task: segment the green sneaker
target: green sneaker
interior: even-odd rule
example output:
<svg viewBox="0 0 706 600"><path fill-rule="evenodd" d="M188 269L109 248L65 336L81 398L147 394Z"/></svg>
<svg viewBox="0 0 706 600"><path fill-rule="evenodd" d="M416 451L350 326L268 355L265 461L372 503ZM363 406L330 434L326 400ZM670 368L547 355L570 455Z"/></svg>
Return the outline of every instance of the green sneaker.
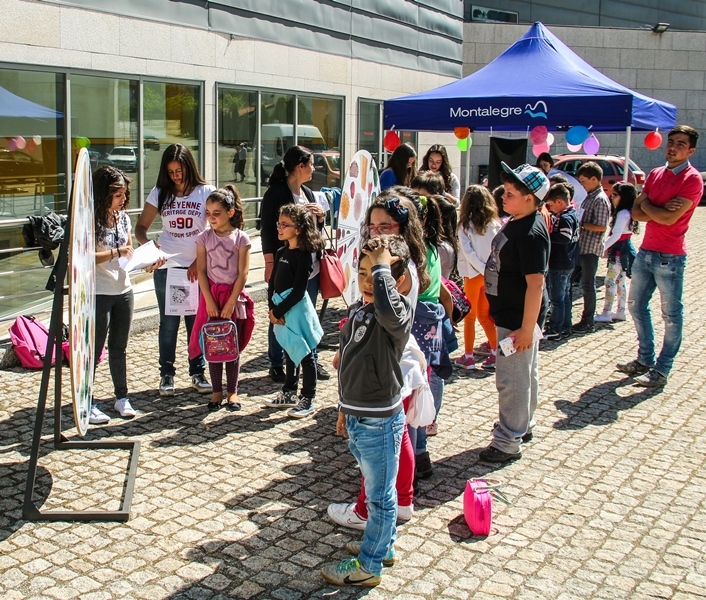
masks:
<svg viewBox="0 0 706 600"><path fill-rule="evenodd" d="M362 569L356 557L352 558L346 559L335 565L327 565L321 569L322 577L328 582L335 585L346 586L352 586L375 587L380 583L382 577L367 572Z"/></svg>
<svg viewBox="0 0 706 600"><path fill-rule="evenodd" d="M345 550L350 554L357 557L360 553L361 541L355 541L345 544ZM382 561L383 567L390 567L394 564L396 560L394 546L392 546Z"/></svg>

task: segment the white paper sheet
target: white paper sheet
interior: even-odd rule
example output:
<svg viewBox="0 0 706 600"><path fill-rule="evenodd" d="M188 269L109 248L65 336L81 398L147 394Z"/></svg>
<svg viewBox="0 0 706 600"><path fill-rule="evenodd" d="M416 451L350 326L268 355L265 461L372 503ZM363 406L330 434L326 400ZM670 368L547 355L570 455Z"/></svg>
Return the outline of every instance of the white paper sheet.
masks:
<svg viewBox="0 0 706 600"><path fill-rule="evenodd" d="M183 268L169 268L167 272L165 312L166 315L175 315L184 316L195 315L198 307L199 291L198 281L190 282L187 277L187 269Z"/></svg>
<svg viewBox="0 0 706 600"><path fill-rule="evenodd" d="M140 246L134 250L132 258L123 257L119 259L120 267L128 272L143 268L155 262L161 258L171 258L179 254L167 254L157 247L153 240L149 242Z"/></svg>

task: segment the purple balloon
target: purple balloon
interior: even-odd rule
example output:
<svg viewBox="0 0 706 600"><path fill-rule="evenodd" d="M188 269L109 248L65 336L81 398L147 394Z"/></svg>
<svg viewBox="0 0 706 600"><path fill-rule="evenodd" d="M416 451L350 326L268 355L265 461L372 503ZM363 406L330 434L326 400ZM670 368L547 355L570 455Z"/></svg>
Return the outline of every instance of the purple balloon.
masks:
<svg viewBox="0 0 706 600"><path fill-rule="evenodd" d="M600 144L596 136L592 134L583 144L584 151L588 154L592 154L593 155L597 154L600 148Z"/></svg>

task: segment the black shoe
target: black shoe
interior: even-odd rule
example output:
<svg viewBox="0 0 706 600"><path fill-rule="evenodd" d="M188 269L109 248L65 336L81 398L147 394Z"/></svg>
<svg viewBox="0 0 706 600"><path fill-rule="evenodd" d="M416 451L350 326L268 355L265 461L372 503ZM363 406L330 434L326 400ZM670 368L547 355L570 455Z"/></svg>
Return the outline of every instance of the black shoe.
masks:
<svg viewBox="0 0 706 600"><path fill-rule="evenodd" d="M269 376L274 382L279 383L285 383L286 377L283 367L279 366L280 367L271 367L268 372Z"/></svg>
<svg viewBox="0 0 706 600"><path fill-rule="evenodd" d="M593 333L595 330L595 325L592 323L581 321L572 327L572 334L583 335L590 333Z"/></svg>
<svg viewBox="0 0 706 600"><path fill-rule="evenodd" d="M322 381L329 380L331 377L330 373L327 372L321 365L317 360L316 372L317 374L317 379L318 381Z"/></svg>
<svg viewBox="0 0 706 600"><path fill-rule="evenodd" d="M667 377L654 369L655 368L650 368L647 372L635 377L635 384L645 387L662 387L666 385L667 381Z"/></svg>
<svg viewBox="0 0 706 600"><path fill-rule="evenodd" d="M514 454L504 452L492 446L491 446L480 452L479 457L481 461L492 463L508 463L520 459L522 455L521 452Z"/></svg>
<svg viewBox="0 0 706 600"><path fill-rule="evenodd" d="M629 375L639 375L647 373L650 369L650 367L641 363L635 360L625 363L616 363L616 369L621 372L625 373Z"/></svg>
<svg viewBox="0 0 706 600"><path fill-rule="evenodd" d="M544 331L543 334L544 339L551 341L556 341L562 339L562 333L549 326L547 326Z"/></svg>
<svg viewBox="0 0 706 600"><path fill-rule="evenodd" d="M529 443L533 438L533 433L534 432L530 431L526 433L521 438L523 443Z"/></svg>
<svg viewBox="0 0 706 600"><path fill-rule="evenodd" d="M431 463L430 456L428 452L423 452L423 453L415 455L415 472L416 476L420 479L427 479L433 475L433 468Z"/></svg>

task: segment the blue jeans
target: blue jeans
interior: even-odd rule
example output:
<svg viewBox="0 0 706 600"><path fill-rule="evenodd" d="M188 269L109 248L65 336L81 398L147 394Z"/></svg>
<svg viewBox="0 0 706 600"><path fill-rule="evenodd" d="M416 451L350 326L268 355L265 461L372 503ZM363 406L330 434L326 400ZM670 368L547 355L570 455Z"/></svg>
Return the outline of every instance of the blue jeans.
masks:
<svg viewBox="0 0 706 600"><path fill-rule="evenodd" d="M632 267L632 277L628 301L628 307L636 328L638 343L638 362L656 369L660 374L667 376L671 371L675 357L681 345L683 328L683 310L682 297L686 255L674 255L640 249ZM660 291L662 317L665 325L663 346L655 362L655 352L654 329L649 302L656 288Z"/></svg>
<svg viewBox="0 0 706 600"><path fill-rule="evenodd" d="M435 412L435 421L438 415L443 402L444 380L437 375L433 369L431 371L429 385L434 400ZM427 451L427 443L426 426L416 428L414 436L411 436L411 440L415 449L415 455L421 454Z"/></svg>
<svg viewBox="0 0 706 600"><path fill-rule="evenodd" d="M582 254L580 257L580 263L582 271L581 277L584 307L581 322L586 323L593 324L596 310L596 276L599 258L596 254Z"/></svg>
<svg viewBox="0 0 706 600"><path fill-rule="evenodd" d="M377 418L346 416L346 426L349 438L349 448L359 464L364 479L368 517L358 558L361 567L369 573L380 575L382 571L382 561L396 540L397 494L395 485L399 464L400 447L405 423L404 411L400 411L395 416L384 418Z"/></svg>
<svg viewBox="0 0 706 600"><path fill-rule="evenodd" d="M277 341L274 332L273 324L271 322L268 327L268 358L271 367L283 367L285 363L284 360L284 350ZM307 288L307 292L315 309L319 290L319 274L308 281ZM315 364L318 364L318 354L315 347L312 352Z"/></svg>
<svg viewBox="0 0 706 600"><path fill-rule="evenodd" d="M175 375L175 369L174 365L175 359L178 333L181 316L165 315L167 269L160 269L154 272L154 287L160 314L160 319L158 335L160 376ZM202 355L197 357L189 360L189 375L203 374L206 365ZM196 315L183 317L187 333L187 348Z"/></svg>
<svg viewBox="0 0 706 600"><path fill-rule="evenodd" d="M552 309L548 325L552 329L558 332L567 332L571 331L572 319L571 276L574 269L562 270L555 270L549 269L547 276L547 286Z"/></svg>

